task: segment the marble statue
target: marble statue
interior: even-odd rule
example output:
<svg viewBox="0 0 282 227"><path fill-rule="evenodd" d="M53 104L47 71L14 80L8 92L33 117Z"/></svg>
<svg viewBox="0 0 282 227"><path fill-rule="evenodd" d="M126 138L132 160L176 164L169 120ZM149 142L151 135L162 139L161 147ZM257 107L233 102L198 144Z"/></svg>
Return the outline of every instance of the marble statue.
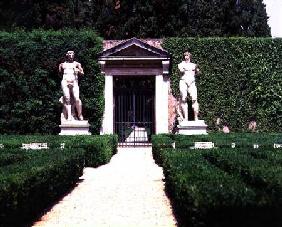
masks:
<svg viewBox="0 0 282 227"><path fill-rule="evenodd" d="M198 122L199 106L197 99L197 89L195 81L195 74L196 76L199 72L199 68L196 64L191 62L191 55L189 52L185 52L184 55L184 61L178 64L178 68L181 73L181 76L179 84L180 93L179 108L180 121L188 121L188 105L187 103L188 93L192 101L192 106L194 113L194 120Z"/></svg>
<svg viewBox="0 0 282 227"><path fill-rule="evenodd" d="M82 111L82 103L79 97L79 95L78 76L82 76L84 73L83 68L82 68L80 63L75 61L74 60L74 51L67 51L65 61L59 65L59 72L64 74L61 82L61 86L63 91L63 95L60 99L60 101L63 105L63 111L61 115L61 121L64 121L83 120Z"/></svg>

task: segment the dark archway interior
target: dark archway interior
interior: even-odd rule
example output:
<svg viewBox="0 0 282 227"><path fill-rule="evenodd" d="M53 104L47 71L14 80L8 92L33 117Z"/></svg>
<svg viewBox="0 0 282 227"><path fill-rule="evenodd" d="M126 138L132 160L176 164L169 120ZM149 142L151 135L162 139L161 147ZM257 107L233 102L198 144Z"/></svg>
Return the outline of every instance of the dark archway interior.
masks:
<svg viewBox="0 0 282 227"><path fill-rule="evenodd" d="M154 107L155 105L155 76L115 76L114 79L114 131L119 137L119 142L138 143L146 142L150 141L151 136L155 131L154 123L155 113Z"/></svg>

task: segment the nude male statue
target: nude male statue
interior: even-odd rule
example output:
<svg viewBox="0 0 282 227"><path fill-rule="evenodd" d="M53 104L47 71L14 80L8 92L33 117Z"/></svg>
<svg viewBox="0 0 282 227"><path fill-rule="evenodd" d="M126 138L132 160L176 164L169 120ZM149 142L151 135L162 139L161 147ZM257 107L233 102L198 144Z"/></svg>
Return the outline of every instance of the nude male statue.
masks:
<svg viewBox="0 0 282 227"><path fill-rule="evenodd" d="M82 103L79 97L78 75L79 76L80 76L84 74L83 68L82 68L80 63L75 61L74 60L74 51L67 51L66 55L66 59L65 62L61 63L59 66L59 73L63 72L63 77L61 82L61 86L63 91L63 99L60 99L64 106L63 113L65 119L69 121L74 120L75 120L76 116L74 113L76 108L77 115L77 119L79 120L83 120L82 111Z"/></svg>
<svg viewBox="0 0 282 227"><path fill-rule="evenodd" d="M180 94L181 95L180 102L180 118L184 121L188 121L188 111L187 96L187 92L192 100L192 106L194 113L195 121L198 121L199 105L197 99L197 88L195 82L195 74L196 76L198 72L199 74L199 69L197 65L193 63L191 63L191 53L190 53L186 51L184 54L184 61L178 64L178 68L181 72L181 76L179 84Z"/></svg>

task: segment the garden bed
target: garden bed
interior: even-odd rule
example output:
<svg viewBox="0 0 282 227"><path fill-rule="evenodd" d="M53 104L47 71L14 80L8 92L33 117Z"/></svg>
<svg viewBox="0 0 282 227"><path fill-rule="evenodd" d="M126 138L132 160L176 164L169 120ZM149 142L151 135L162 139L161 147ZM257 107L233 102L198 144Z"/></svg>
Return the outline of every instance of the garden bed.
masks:
<svg viewBox="0 0 282 227"><path fill-rule="evenodd" d="M0 149L0 226L21 226L25 223L27 223L75 185L81 175L85 166L97 167L110 161L112 155L116 153L117 147L117 137L115 136L20 136L1 136L0 144L2 145ZM44 144L44 149L24 149L23 144L29 145L32 144Z"/></svg>
<svg viewBox="0 0 282 227"><path fill-rule="evenodd" d="M246 134L244 137L242 133L237 137L234 135L217 134L209 136L196 136L162 135L153 137L153 155L157 163L163 167L165 175L166 189L173 202L173 206L181 226L276 226L281 226L282 220L280 213L282 209L282 149L273 149L273 142L279 142L279 134L274 135ZM197 141L211 141L215 143L217 148L211 149L189 149ZM240 146L232 148L228 144L235 140ZM255 149L251 146L254 142L262 144L259 148ZM173 148L173 143L180 148Z"/></svg>

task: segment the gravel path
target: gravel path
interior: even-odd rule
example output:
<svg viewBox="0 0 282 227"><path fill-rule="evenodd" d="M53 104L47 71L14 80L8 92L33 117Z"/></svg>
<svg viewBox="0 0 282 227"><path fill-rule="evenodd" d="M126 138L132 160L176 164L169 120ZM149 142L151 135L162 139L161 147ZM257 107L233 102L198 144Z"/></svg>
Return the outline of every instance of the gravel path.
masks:
<svg viewBox="0 0 282 227"><path fill-rule="evenodd" d="M169 227L176 226L176 222L173 216L170 203L164 192L163 174L162 169L155 164L152 155L151 148L119 148L118 153L114 156L109 164L96 168L85 168L82 180L74 190L64 198L34 224L35 227L55 226L66 227L75 226L104 226L141 227L165 226Z"/></svg>

